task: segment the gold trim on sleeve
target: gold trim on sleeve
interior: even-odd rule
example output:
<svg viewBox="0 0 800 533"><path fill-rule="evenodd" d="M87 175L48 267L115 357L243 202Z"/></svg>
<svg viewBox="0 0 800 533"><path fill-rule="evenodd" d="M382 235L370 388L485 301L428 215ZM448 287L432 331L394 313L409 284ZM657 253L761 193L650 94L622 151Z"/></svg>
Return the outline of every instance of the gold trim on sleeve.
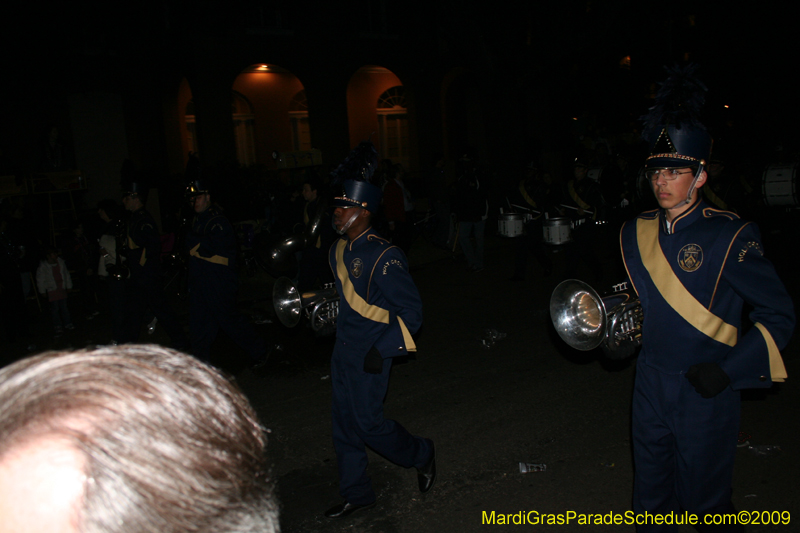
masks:
<svg viewBox="0 0 800 533"><path fill-rule="evenodd" d="M771 381L775 382L784 382L788 375L779 350L773 338L765 326L760 323L755 323L755 327L757 327L761 333L767 346L769 360Z"/></svg>

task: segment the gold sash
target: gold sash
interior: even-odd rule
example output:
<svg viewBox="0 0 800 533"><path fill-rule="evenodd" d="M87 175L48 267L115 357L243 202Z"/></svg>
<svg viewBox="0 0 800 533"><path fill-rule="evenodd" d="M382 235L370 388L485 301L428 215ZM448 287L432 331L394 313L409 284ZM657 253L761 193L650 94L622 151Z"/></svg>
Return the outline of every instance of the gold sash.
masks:
<svg viewBox="0 0 800 533"><path fill-rule="evenodd" d="M198 251L200 244L199 242L197 245L193 247L190 251L190 255L199 259L207 261L215 264L219 264L225 266L229 266L229 258L223 256L217 255L212 256L208 257L201 256ZM203 229L204 234L209 224L216 218L221 215L213 215L206 223Z"/></svg>
<svg viewBox="0 0 800 533"><path fill-rule="evenodd" d="M524 200L528 203L533 207L538 209L537 205L533 198L529 195L525 187L525 182L526 181L522 180L519 185L519 190ZM542 216L542 213L540 213L532 218L535 220Z"/></svg>
<svg viewBox="0 0 800 533"><path fill-rule="evenodd" d="M343 293L341 296L345 298L351 308L363 317L370 320L386 324L389 324L390 311L374 305L369 304L358 294L349 278L348 271L343 259L344 251L348 243L346 239L341 239L337 244L336 255L336 259L337 265L336 272L341 284ZM401 317L397 315L397 319L401 329L407 351L411 352L416 350L416 346L412 337Z"/></svg>
<svg viewBox="0 0 800 533"><path fill-rule="evenodd" d="M229 259L225 257L219 255L215 255L210 257L204 257L199 255L198 250L200 243L199 243L190 250L190 255L199 259L201 259L212 263L219 264L227 267L229 263Z"/></svg>
<svg viewBox="0 0 800 533"><path fill-rule="evenodd" d="M133 241L129 234L128 236L128 245L129 249L134 250L139 248L137 244ZM145 265L146 261L146 249L143 249L142 252L141 257L140 255L139 265L143 267Z"/></svg>
<svg viewBox="0 0 800 533"><path fill-rule="evenodd" d="M688 322L702 333L722 343L732 347L736 345L738 333L737 329L712 313L701 304L683 285L674 273L659 244L658 235L660 221L658 217L650 220L637 219L637 239L641 258L644 266L648 272L656 287L669 305Z"/></svg>
<svg viewBox="0 0 800 533"><path fill-rule="evenodd" d="M684 287L670 266L659 245L658 235L660 221L657 217L653 219L637 219L637 239L641 258L644 266L650 275L656 287L669 305L688 322L702 333L732 348L737 342L737 329L709 311ZM784 381L787 375L780 353L772 337L764 326L758 323L754 324L762 334L767 347L772 381Z"/></svg>
<svg viewBox="0 0 800 533"><path fill-rule="evenodd" d="M570 180L567 186L569 195L577 205L581 208L586 211L590 210L592 206L591 206L582 200L575 189L575 184L573 180ZM597 216L596 209L592 213L592 219L595 220ZM586 179L591 179L589 178L583 178Z"/></svg>

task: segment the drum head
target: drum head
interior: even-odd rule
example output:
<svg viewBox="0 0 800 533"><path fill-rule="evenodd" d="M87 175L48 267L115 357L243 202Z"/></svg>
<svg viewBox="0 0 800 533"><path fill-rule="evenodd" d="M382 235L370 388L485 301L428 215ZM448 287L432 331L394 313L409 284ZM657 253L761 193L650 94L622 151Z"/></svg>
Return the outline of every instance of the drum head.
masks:
<svg viewBox="0 0 800 533"><path fill-rule="evenodd" d="M762 192L765 206L796 206L800 205L797 188L797 164L793 165L771 165L767 167L763 175L762 182Z"/></svg>

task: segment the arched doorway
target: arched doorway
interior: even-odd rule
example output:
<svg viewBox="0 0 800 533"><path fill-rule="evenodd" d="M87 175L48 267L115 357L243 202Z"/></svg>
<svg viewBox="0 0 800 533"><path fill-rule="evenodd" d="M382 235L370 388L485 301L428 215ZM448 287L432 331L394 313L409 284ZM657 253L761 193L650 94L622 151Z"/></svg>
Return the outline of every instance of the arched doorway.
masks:
<svg viewBox="0 0 800 533"><path fill-rule="evenodd" d="M308 119L308 108L303 84L296 76L287 70L276 65L264 63L249 66L238 75L233 84L232 90L250 105L252 116L247 119L252 126L253 164L263 165L269 168L276 168L272 155L275 151L281 153L311 149L311 134ZM241 144L237 137L237 147ZM234 110L234 123L236 118Z"/></svg>
<svg viewBox="0 0 800 533"><path fill-rule="evenodd" d="M347 90L348 116L350 135L350 142L353 147L363 140L372 139L382 159L391 159L393 163L403 164L407 169L417 170L416 159L414 155L410 98L408 90L394 73L387 69L379 66L366 66L357 70L350 79Z"/></svg>
<svg viewBox="0 0 800 533"><path fill-rule="evenodd" d="M405 93L405 88L401 86L395 86L388 89L381 94L377 103L378 134L384 157L401 164L406 168L409 168L410 158L409 133L409 123Z"/></svg>

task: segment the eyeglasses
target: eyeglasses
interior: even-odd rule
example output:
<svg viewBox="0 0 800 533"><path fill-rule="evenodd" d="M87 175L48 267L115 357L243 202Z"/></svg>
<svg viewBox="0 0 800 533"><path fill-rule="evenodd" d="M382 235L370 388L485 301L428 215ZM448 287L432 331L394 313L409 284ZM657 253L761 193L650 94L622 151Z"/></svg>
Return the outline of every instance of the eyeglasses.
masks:
<svg viewBox="0 0 800 533"><path fill-rule="evenodd" d="M667 181L673 181L677 179L680 175L693 173L692 169L683 172L679 172L675 170L671 169L656 169L654 170L649 170L645 171L645 176L651 181L657 181L661 175Z"/></svg>

